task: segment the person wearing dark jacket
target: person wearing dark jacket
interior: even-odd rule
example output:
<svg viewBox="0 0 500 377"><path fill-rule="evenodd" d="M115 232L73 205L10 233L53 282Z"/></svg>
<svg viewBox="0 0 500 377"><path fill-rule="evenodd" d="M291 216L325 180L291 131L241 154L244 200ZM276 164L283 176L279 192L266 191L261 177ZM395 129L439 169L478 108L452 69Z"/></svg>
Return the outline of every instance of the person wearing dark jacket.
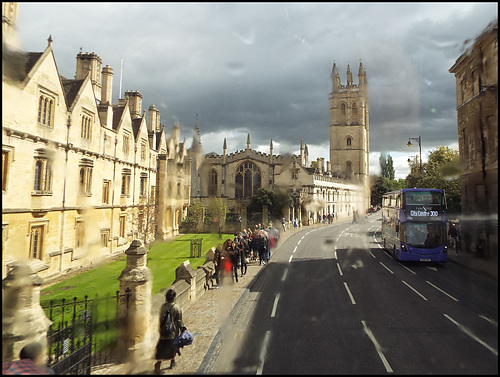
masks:
<svg viewBox="0 0 500 377"><path fill-rule="evenodd" d="M159 323L161 327L161 320L166 312L170 312L172 319L174 330L171 335L164 336L160 335L156 348L156 352L155 359L157 360L155 364L155 374L159 376L162 361L171 360L170 366L171 370L176 364L175 358L178 353L180 355L180 351L173 346L174 339L182 332L186 330L182 317L182 309L175 303L176 293L174 289L169 289L165 295L166 302L162 304L160 311Z"/></svg>

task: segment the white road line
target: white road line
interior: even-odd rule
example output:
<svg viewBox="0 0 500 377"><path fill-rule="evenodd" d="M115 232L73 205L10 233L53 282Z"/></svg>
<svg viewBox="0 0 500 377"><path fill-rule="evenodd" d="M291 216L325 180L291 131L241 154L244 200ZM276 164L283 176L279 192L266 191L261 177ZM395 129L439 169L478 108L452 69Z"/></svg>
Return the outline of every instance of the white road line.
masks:
<svg viewBox="0 0 500 377"><path fill-rule="evenodd" d="M296 246L293 251L294 254L297 249L297 246Z"/></svg>
<svg viewBox="0 0 500 377"><path fill-rule="evenodd" d="M352 304L356 304L355 300L354 300L353 296L350 291L346 282L344 282L344 285L350 297Z"/></svg>
<svg viewBox="0 0 500 377"><path fill-rule="evenodd" d="M409 268L402 264L398 262L399 265L403 267L407 270L413 274L417 275L416 274L416 272L415 272Z"/></svg>
<svg viewBox="0 0 500 377"><path fill-rule="evenodd" d="M456 325L457 325L459 329L465 333L492 352L494 354L498 357L498 351L492 347L487 344L483 341L475 336L469 329L462 325L457 322L445 313L444 316Z"/></svg>
<svg viewBox="0 0 500 377"><path fill-rule="evenodd" d="M275 317L277 306L280 296L279 292L275 298L273 308L272 310L271 317Z"/></svg>
<svg viewBox="0 0 500 377"><path fill-rule="evenodd" d="M301 240L305 238L305 236L304 234L301 238Z"/></svg>
<svg viewBox="0 0 500 377"><path fill-rule="evenodd" d="M290 263L292 260L293 256L290 256L289 261Z"/></svg>
<svg viewBox="0 0 500 377"><path fill-rule="evenodd" d="M436 289L443 293L449 297L453 299L453 300L458 302L459 300L452 296L436 286L431 283L432 282L426 281L426 282Z"/></svg>
<svg viewBox="0 0 500 377"><path fill-rule="evenodd" d="M301 243L302 239L300 239L297 244L298 245Z"/></svg>
<svg viewBox="0 0 500 377"><path fill-rule="evenodd" d="M391 274L394 274L394 272L392 271L386 266L381 262L379 262L382 266L388 270Z"/></svg>
<svg viewBox="0 0 500 377"><path fill-rule="evenodd" d="M406 285L421 297L425 300L427 300L427 298L421 294L407 283L405 281L401 281Z"/></svg>
<svg viewBox="0 0 500 377"><path fill-rule="evenodd" d="M392 373L393 371L385 356L382 351L381 347L374 336L372 332L367 326L365 321L361 321L363 325L365 333L366 333L375 346L377 352L384 365L385 368L388 373Z"/></svg>
<svg viewBox="0 0 500 377"><path fill-rule="evenodd" d="M376 256L370 251L369 250L370 255L375 259L376 259Z"/></svg>
<svg viewBox="0 0 500 377"><path fill-rule="evenodd" d="M487 321L497 327L498 327L498 323L495 321L486 317L487 316L479 315L479 317Z"/></svg>
<svg viewBox="0 0 500 377"><path fill-rule="evenodd" d="M341 269L340 264L337 264L338 269L341 276L343 275L343 273Z"/></svg>
<svg viewBox="0 0 500 377"><path fill-rule="evenodd" d="M334 259L339 259L337 257L337 253L335 250L334 255Z"/></svg>
<svg viewBox="0 0 500 377"><path fill-rule="evenodd" d="M305 235L307 235L311 232L309 230Z"/></svg>
<svg viewBox="0 0 500 377"><path fill-rule="evenodd" d="M288 268L286 268L283 274L281 281L283 282L287 279L286 278L288 272Z"/></svg>
<svg viewBox="0 0 500 377"><path fill-rule="evenodd" d="M267 353L267 349L271 333L271 331L266 331L266 332L264 340L260 354L259 359L259 366L256 373L258 375L262 375L262 372L265 360L265 357Z"/></svg>

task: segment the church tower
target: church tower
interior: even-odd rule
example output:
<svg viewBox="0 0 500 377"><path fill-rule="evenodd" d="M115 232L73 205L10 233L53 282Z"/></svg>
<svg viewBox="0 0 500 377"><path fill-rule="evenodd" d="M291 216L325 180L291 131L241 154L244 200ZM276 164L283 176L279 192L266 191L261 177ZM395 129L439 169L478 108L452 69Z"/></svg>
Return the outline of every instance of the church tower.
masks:
<svg viewBox="0 0 500 377"><path fill-rule="evenodd" d="M332 92L329 97L330 111L330 161L333 176L338 175L354 183L362 184L365 188L365 195L364 202L360 204L363 210L369 207L370 203L369 176L369 113L367 83L366 73L360 61L358 75L358 85L354 84L351 70L348 63L347 70L347 84L342 86L336 65L334 61L331 77L332 83Z"/></svg>

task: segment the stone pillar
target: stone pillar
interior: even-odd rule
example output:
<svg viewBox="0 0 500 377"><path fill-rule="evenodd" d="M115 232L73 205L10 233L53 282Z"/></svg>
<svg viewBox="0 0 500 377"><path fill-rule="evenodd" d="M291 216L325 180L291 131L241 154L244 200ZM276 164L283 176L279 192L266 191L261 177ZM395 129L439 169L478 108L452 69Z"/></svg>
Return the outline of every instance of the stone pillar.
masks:
<svg viewBox="0 0 500 377"><path fill-rule="evenodd" d="M119 319L118 340L119 350L118 355L122 357L122 361L132 362L143 360L150 358L154 351L155 344L152 339L156 333L156 328L151 328L151 292L152 276L150 270L146 267L148 249L143 246L141 240L133 240L130 246L125 252L127 256L126 266L118 279L120 282L120 296L125 295L128 288L130 292L130 296L127 301L124 297L120 297L118 317Z"/></svg>
<svg viewBox="0 0 500 377"><path fill-rule="evenodd" d="M9 361L18 359L20 350L27 344L33 342L41 343L47 353L47 332L52 322L46 317L45 313L40 305L40 287L43 281L37 274L30 264L19 264L12 269L2 283L3 287L2 332L2 361Z"/></svg>
<svg viewBox="0 0 500 377"><path fill-rule="evenodd" d="M187 260L181 264L177 268L175 272L175 277L176 275L175 282L181 280L185 280L191 287L190 291L190 295L191 301L196 301L196 281L195 277L197 272L193 269L188 260Z"/></svg>

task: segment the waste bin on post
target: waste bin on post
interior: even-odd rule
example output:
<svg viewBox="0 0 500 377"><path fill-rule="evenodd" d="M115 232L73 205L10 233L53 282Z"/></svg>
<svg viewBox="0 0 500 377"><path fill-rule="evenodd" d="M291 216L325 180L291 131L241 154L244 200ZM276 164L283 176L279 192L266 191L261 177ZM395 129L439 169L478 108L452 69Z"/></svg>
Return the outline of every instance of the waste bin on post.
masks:
<svg viewBox="0 0 500 377"><path fill-rule="evenodd" d="M190 257L201 257L202 239L203 241L202 237L201 239L191 239L190 250Z"/></svg>

